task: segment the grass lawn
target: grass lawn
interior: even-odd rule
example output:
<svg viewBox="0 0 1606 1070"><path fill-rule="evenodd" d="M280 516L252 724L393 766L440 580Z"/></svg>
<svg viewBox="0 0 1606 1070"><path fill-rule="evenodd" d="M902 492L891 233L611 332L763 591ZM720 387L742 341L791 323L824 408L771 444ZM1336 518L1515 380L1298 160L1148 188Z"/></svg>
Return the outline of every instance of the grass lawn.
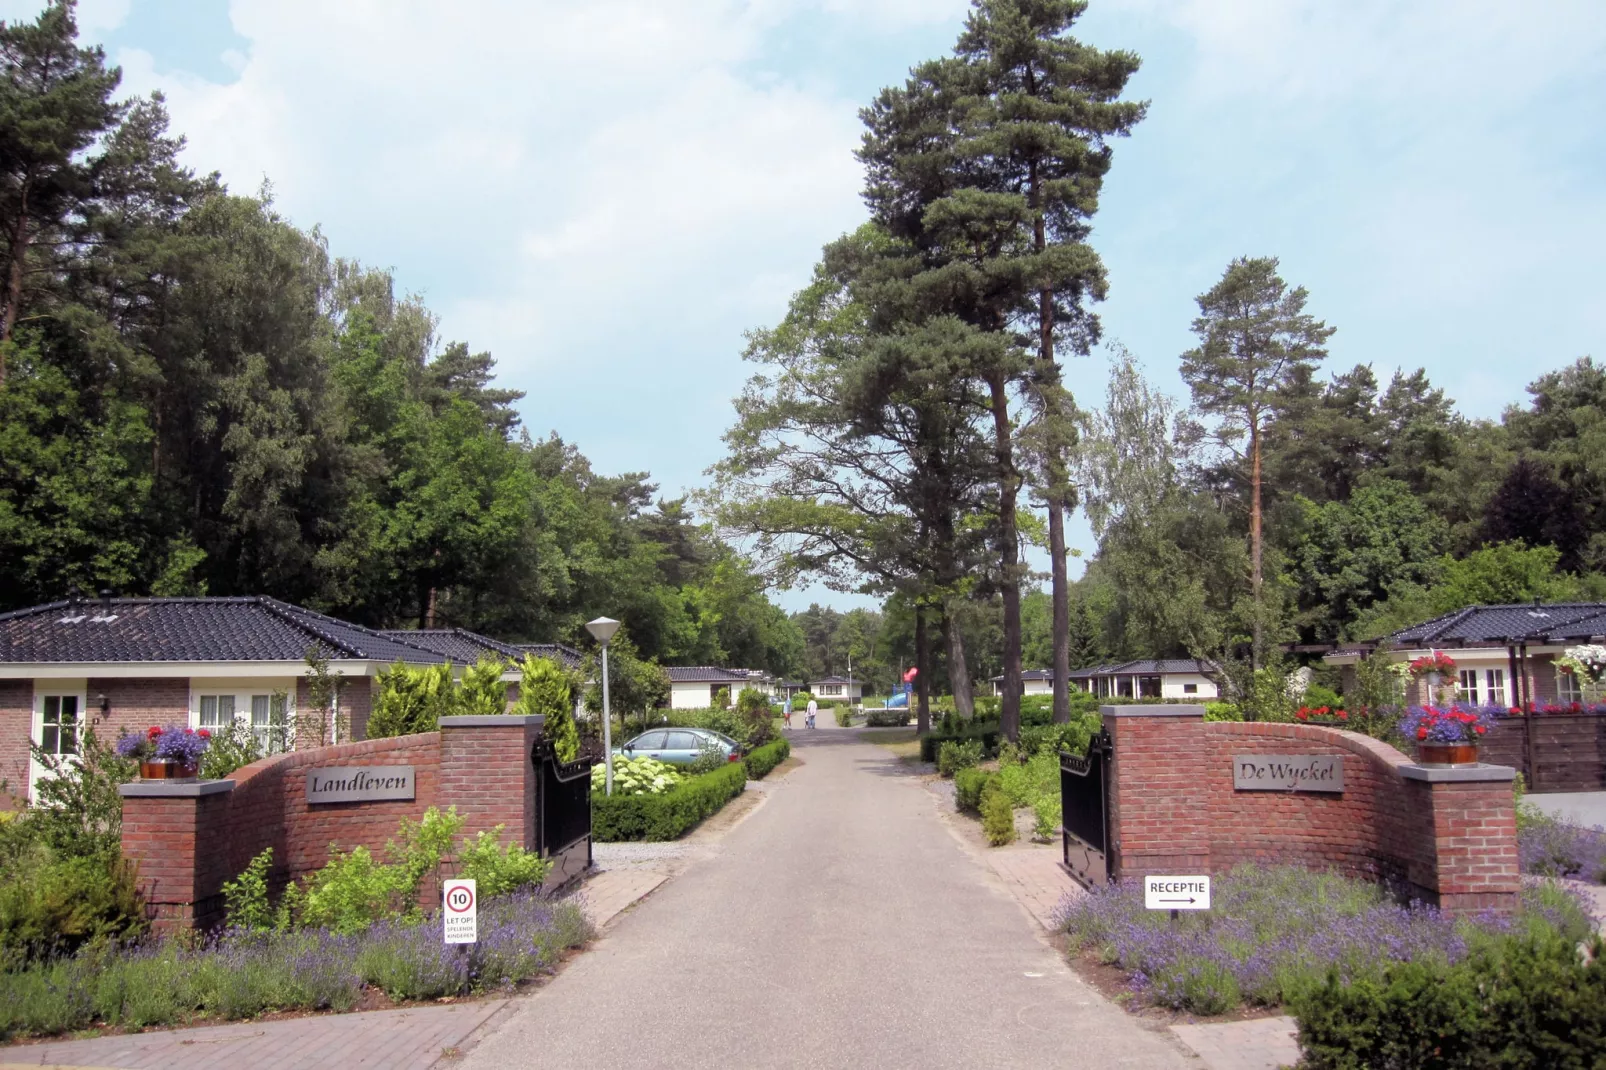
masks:
<svg viewBox="0 0 1606 1070"><path fill-rule="evenodd" d="M912 728L906 729L877 729L873 734L866 737L871 741L893 752L902 762L919 763L919 745L916 730Z"/></svg>

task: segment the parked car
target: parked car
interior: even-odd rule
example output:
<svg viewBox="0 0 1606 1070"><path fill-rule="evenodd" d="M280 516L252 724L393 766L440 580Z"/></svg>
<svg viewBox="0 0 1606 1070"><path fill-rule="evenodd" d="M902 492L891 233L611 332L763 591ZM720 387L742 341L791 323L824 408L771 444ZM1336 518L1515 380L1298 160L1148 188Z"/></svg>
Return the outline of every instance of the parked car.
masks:
<svg viewBox="0 0 1606 1070"><path fill-rule="evenodd" d="M707 748L717 748L729 762L739 761L743 756L742 747L734 740L716 731L696 728L663 728L649 730L627 742L615 752L628 757L650 757L666 763L688 765L697 760Z"/></svg>

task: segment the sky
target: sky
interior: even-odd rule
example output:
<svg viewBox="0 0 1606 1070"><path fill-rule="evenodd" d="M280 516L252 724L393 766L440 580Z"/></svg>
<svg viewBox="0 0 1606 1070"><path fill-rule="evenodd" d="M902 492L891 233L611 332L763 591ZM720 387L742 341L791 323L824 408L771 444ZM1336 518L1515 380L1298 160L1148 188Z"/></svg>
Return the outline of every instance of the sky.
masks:
<svg viewBox="0 0 1606 1070"><path fill-rule="evenodd" d="M556 431L606 472L649 471L669 497L701 485L744 379L743 331L777 321L827 242L861 222L858 109L917 63L950 50L968 6L965 0L344 0L81 0L82 36L103 44L131 93L164 92L194 169L219 172L237 193L270 187L278 208L298 225L321 230L334 254L389 269L440 316L440 337L492 352L504 384L527 392L520 411L533 435ZM1098 47L1134 49L1144 60L1129 95L1150 101L1149 117L1117 149L1091 239L1110 271L1111 297L1099 308L1106 336L1132 349L1157 384L1183 398L1176 358L1191 345L1195 301L1236 255L1279 256L1285 279L1310 290L1309 310L1335 327L1329 367L1425 368L1470 417L1496 417L1538 375L1587 354L1606 357L1606 114L1606 3L1569 0L1520 5L1487 0L1094 0L1074 34ZM1067 378L1084 407L1102 400L1108 361L1098 353L1070 363ZM817 590L783 593L783 606L864 601ZM0 19L32 18L39 0L0 0ZM1090 552L1092 536L1077 517L1072 542Z"/></svg>

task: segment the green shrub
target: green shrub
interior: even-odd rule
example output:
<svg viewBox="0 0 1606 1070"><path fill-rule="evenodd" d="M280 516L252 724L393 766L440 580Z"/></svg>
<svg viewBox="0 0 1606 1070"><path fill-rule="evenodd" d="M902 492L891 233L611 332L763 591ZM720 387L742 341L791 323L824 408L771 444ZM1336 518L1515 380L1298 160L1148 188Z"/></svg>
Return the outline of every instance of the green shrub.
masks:
<svg viewBox="0 0 1606 1070"><path fill-rule="evenodd" d="M750 748L755 748L769 742L774 736L774 717L768 694L756 688L746 687L737 696L736 711L744 730L744 734L734 737Z"/></svg>
<svg viewBox="0 0 1606 1070"><path fill-rule="evenodd" d="M512 712L519 714L544 716L543 737L552 747L556 758L560 763L573 762L579 755L579 732L574 717L573 679L568 671L554 660L527 655L521 664L521 680L519 696Z"/></svg>
<svg viewBox="0 0 1606 1070"><path fill-rule="evenodd" d="M731 692L729 687L721 687L714 694L711 703L711 708L718 710L723 710L731 707Z"/></svg>
<svg viewBox="0 0 1606 1070"><path fill-rule="evenodd" d="M911 711L906 708L901 708L866 710L866 725L870 727L884 727L905 726L909 724L912 717Z"/></svg>
<svg viewBox="0 0 1606 1070"><path fill-rule="evenodd" d="M379 689L366 729L367 737L373 739L436 731L439 726L439 718L455 712L457 703L456 686L449 663L431 666L412 666L398 660L391 668L378 673Z"/></svg>
<svg viewBox="0 0 1606 1070"><path fill-rule="evenodd" d="M728 763L729 758L725 751L714 741L704 739L699 742L698 756L691 762L677 767L683 776L697 776L712 772Z"/></svg>
<svg viewBox="0 0 1606 1070"><path fill-rule="evenodd" d="M260 852L234 880L224 882L222 888L225 899L225 922L227 928L261 932L275 928L275 912L271 903L267 878L271 867L273 850L269 847Z"/></svg>
<svg viewBox="0 0 1606 1070"><path fill-rule="evenodd" d="M1363 976L1346 985L1335 968L1324 985L1296 1003L1302 1066L1315 1070L1457 1070L1498 1066L1536 1070L1601 1067L1606 1046L1606 964L1599 936L1593 938L1587 963L1567 936L1535 931L1520 939L1487 942L1453 967L1426 960L1393 964L1379 977Z"/></svg>
<svg viewBox="0 0 1606 1070"><path fill-rule="evenodd" d="M947 742L980 741L985 754L995 752L1000 738L999 726L996 722L975 720L967 722L960 720L955 725L943 724L936 730L920 737L920 757L922 762L935 763L941 744Z"/></svg>
<svg viewBox="0 0 1606 1070"><path fill-rule="evenodd" d="M10 868L0 880L0 967L74 951L78 948L136 935L146 927L133 871L118 855L66 856L43 842L36 842L12 857Z"/></svg>
<svg viewBox="0 0 1606 1070"><path fill-rule="evenodd" d="M801 712L806 710L808 702L814 697L810 692L804 691L794 695L791 701L791 708L793 712Z"/></svg>
<svg viewBox="0 0 1606 1070"><path fill-rule="evenodd" d="M991 781L998 775L976 766L959 769L954 776L956 796L956 807L961 811L979 814L983 792Z"/></svg>
<svg viewBox="0 0 1606 1070"><path fill-rule="evenodd" d="M259 760L264 756L257 737L250 727L236 721L225 728L212 731L208 747L203 753L198 770L201 779L225 779L236 770Z"/></svg>
<svg viewBox="0 0 1606 1070"><path fill-rule="evenodd" d="M593 791L593 837L599 842L634 840L674 840L705 818L718 811L727 802L744 791L747 771L744 763L729 763L721 770L686 780L661 794L616 795L609 797Z"/></svg>
<svg viewBox="0 0 1606 1070"><path fill-rule="evenodd" d="M837 725L842 728L851 727L853 722L854 712L850 707L839 707L833 711ZM872 723L871 719L867 716L867 725Z"/></svg>
<svg viewBox="0 0 1606 1070"><path fill-rule="evenodd" d="M1063 820L1062 801L1058 790L1051 793L1039 795L1033 804L1035 820L1034 835L1040 840L1046 841L1051 840L1059 829Z"/></svg>
<svg viewBox="0 0 1606 1070"><path fill-rule="evenodd" d="M304 926L325 928L338 933L357 933L383 918L415 918L420 915L418 900L425 878L438 872L441 859L464 824L453 806L444 813L432 805L418 822L402 820L396 838L386 844L387 863L378 861L366 847L360 845L345 853L331 845L330 861L324 867L309 876L301 893L297 920Z"/></svg>
<svg viewBox="0 0 1606 1070"><path fill-rule="evenodd" d="M1205 707L1204 722L1241 722L1245 719L1241 707L1233 703L1227 702L1208 702Z"/></svg>
<svg viewBox="0 0 1606 1070"><path fill-rule="evenodd" d="M763 778L790 755L790 745L787 740L781 739L751 751L744 760L748 779L758 780Z"/></svg>
<svg viewBox="0 0 1606 1070"><path fill-rule="evenodd" d="M1089 742L1102 726L1102 718L1096 711L1088 712L1073 712L1071 721L1066 724L1022 727L1020 739L1020 749L1028 755L1046 751L1056 754L1062 750L1079 755L1085 754Z"/></svg>
<svg viewBox="0 0 1606 1070"><path fill-rule="evenodd" d="M989 781L982 791L981 812L983 831L992 846L1001 846L1013 842L1016 838L1012 804L1007 794L1000 790L997 778Z"/></svg>
<svg viewBox="0 0 1606 1070"><path fill-rule="evenodd" d="M1318 683L1312 683L1307 688L1299 700L1300 705L1313 708L1326 707L1335 710L1343 708L1343 699L1335 690Z"/></svg>
<svg viewBox="0 0 1606 1070"><path fill-rule="evenodd" d="M632 758L615 756L613 760L613 796L663 794L685 780L680 771L674 766L644 755ZM606 765L598 762L591 770L591 786L593 793L606 793Z"/></svg>
<svg viewBox="0 0 1606 1070"><path fill-rule="evenodd" d="M457 850L458 877L476 881L476 893L482 898L501 896L524 888L541 884L550 870L552 862L516 844L502 845L499 840L506 827L498 824L493 830L483 830L472 840L465 840Z"/></svg>
<svg viewBox="0 0 1606 1070"><path fill-rule="evenodd" d="M975 718L996 718L1000 716L1001 698L997 696L979 696L974 699L973 705Z"/></svg>
<svg viewBox="0 0 1606 1070"><path fill-rule="evenodd" d="M503 659L485 655L465 669L457 690L454 714L460 715L497 716L508 714L507 683L501 678L509 666Z"/></svg>
<svg viewBox="0 0 1606 1070"><path fill-rule="evenodd" d="M961 769L971 767L980 763L984 757L983 748L979 739L960 742L944 742L939 749L937 765L939 773L945 777L952 777Z"/></svg>

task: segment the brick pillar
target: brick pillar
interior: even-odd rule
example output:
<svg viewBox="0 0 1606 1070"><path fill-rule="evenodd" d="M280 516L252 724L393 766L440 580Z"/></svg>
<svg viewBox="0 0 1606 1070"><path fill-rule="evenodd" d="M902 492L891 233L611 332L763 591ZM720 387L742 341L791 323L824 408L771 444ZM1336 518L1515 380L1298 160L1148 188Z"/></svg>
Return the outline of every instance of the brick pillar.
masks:
<svg viewBox="0 0 1606 1070"><path fill-rule="evenodd" d="M542 733L543 715L492 715L441 717L440 806L454 806L465 820L463 834L468 836L505 824L502 840L532 850L537 848L537 769L531 760L532 748Z"/></svg>
<svg viewBox="0 0 1606 1070"><path fill-rule="evenodd" d="M223 921L222 884L233 876L228 869L229 853L224 842L234 780L177 782L145 781L124 784L119 788L123 801L121 843L123 856L136 866L137 883L157 931L213 927Z"/></svg>
<svg viewBox="0 0 1606 1070"><path fill-rule="evenodd" d="M1210 821L1206 779L1200 775L1199 763L1204 749L1203 706L1175 704L1101 706L1101 713L1113 740L1108 823L1110 842L1106 847L1113 881L1140 876L1145 872L1210 873Z"/></svg>
<svg viewBox="0 0 1606 1070"><path fill-rule="evenodd" d="M1508 914L1516 910L1521 887L1512 783L1516 772L1512 767L1481 764L1461 767L1406 765L1398 769L1412 789L1415 852L1421 875L1413 871L1412 880L1447 914L1469 914L1486 911Z"/></svg>

